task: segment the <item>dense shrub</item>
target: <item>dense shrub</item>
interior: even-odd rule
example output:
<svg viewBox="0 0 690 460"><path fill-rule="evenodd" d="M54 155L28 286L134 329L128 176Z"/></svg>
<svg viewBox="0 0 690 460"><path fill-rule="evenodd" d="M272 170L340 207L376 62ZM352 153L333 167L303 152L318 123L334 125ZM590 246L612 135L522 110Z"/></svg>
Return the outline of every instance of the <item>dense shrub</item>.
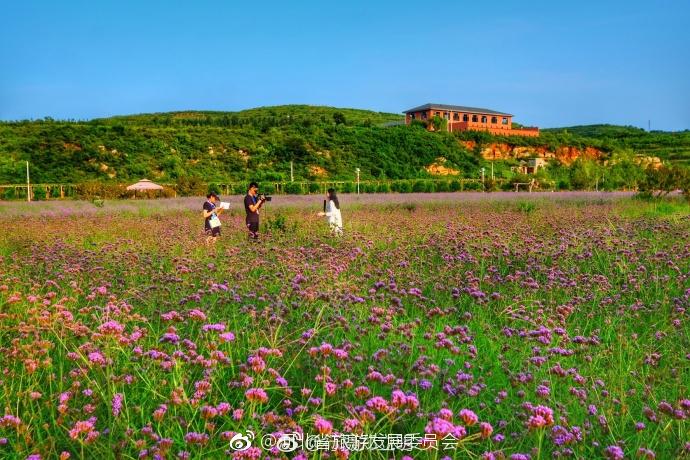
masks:
<svg viewBox="0 0 690 460"><path fill-rule="evenodd" d="M176 191L174 188L165 186L162 191L161 191L159 196L163 198L169 198L176 197L177 195Z"/></svg>
<svg viewBox="0 0 690 460"><path fill-rule="evenodd" d="M286 183L284 186L284 192L287 194L291 194L295 195L302 194L302 188L300 184L295 182L289 182L291 183Z"/></svg>
<svg viewBox="0 0 690 460"><path fill-rule="evenodd" d="M481 182L465 182L463 185L464 190L469 191L476 191L483 190L483 186Z"/></svg>
<svg viewBox="0 0 690 460"><path fill-rule="evenodd" d="M435 190L438 192L446 192L450 191L449 181L441 180L443 181L439 181L435 182Z"/></svg>
<svg viewBox="0 0 690 460"><path fill-rule="evenodd" d="M201 177L192 175L186 175L177 178L175 188L180 196L199 196L208 192L208 188Z"/></svg>
<svg viewBox="0 0 690 460"><path fill-rule="evenodd" d="M368 182L360 185L361 192L364 193L376 193L377 191L377 184L372 182Z"/></svg>
<svg viewBox="0 0 690 460"><path fill-rule="evenodd" d="M645 175L640 184L640 191L650 193L657 196L664 196L674 191L682 191L686 196L690 195L690 170L679 166L674 165L672 166L663 166L659 168L654 168L650 167L645 171Z"/></svg>
<svg viewBox="0 0 690 460"><path fill-rule="evenodd" d="M387 182L383 182L379 184L376 190L377 193L390 193L391 191L391 187L389 183Z"/></svg>
<svg viewBox="0 0 690 460"><path fill-rule="evenodd" d="M45 200L47 196L46 189L42 187L33 187L32 191L33 193L33 200L40 201Z"/></svg>
<svg viewBox="0 0 690 460"><path fill-rule="evenodd" d="M514 186L510 181L506 181L499 184L500 190L505 191L512 191L514 190Z"/></svg>
<svg viewBox="0 0 690 460"><path fill-rule="evenodd" d="M557 186L556 184L558 190L569 190L571 189L571 185L569 180L567 179L562 179L557 182Z"/></svg>
<svg viewBox="0 0 690 460"><path fill-rule="evenodd" d="M207 194L213 193L220 194L221 194L221 189L220 185L215 183L210 183L212 184L208 184L207 189Z"/></svg>
<svg viewBox="0 0 690 460"><path fill-rule="evenodd" d="M485 191L490 192L496 191L499 190L499 184L496 180L488 178L485 181L484 187Z"/></svg>
<svg viewBox="0 0 690 460"><path fill-rule="evenodd" d="M234 183L236 184L232 184L231 189L230 187L229 193L235 194L238 195L244 195L247 193L248 189L248 183Z"/></svg>
<svg viewBox="0 0 690 460"><path fill-rule="evenodd" d="M91 181L77 185L75 192L77 197L81 199L90 200L97 196L101 197L103 199L114 199L127 198L135 195L133 194L135 193L127 191L124 185ZM141 194L141 192L137 192L135 196L147 196ZM200 195L204 192L198 194Z"/></svg>
<svg viewBox="0 0 690 460"><path fill-rule="evenodd" d="M425 192L427 189L427 182L422 180L418 180L413 183L412 190L412 192L416 193Z"/></svg>
<svg viewBox="0 0 690 460"><path fill-rule="evenodd" d="M412 183L409 181L401 181L397 182L397 188L399 193L411 193L413 188Z"/></svg>

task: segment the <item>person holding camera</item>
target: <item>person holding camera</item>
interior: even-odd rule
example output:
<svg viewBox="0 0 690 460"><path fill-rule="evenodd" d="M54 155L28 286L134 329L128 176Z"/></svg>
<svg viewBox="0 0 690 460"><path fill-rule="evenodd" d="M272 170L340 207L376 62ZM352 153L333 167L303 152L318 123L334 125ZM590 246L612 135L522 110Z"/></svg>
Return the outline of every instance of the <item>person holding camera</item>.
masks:
<svg viewBox="0 0 690 460"><path fill-rule="evenodd" d="M218 196L215 192L211 192L207 196L206 202L204 202L203 207L204 226L206 237L206 244L210 245L216 242L217 237L220 235L221 225L218 215L222 213L223 209L219 206L220 200Z"/></svg>
<svg viewBox="0 0 690 460"><path fill-rule="evenodd" d="M333 188L329 188L326 195L326 200L324 200L324 211L317 214L320 216L327 216L330 229L333 236L340 237L343 235L343 226L339 203L337 195Z"/></svg>
<svg viewBox="0 0 690 460"><path fill-rule="evenodd" d="M259 223L259 210L267 200L265 196L258 194L259 190L258 184L255 182L251 182L249 186L247 194L244 199L244 204L246 215L246 225L249 233L248 234L249 239L258 239Z"/></svg>

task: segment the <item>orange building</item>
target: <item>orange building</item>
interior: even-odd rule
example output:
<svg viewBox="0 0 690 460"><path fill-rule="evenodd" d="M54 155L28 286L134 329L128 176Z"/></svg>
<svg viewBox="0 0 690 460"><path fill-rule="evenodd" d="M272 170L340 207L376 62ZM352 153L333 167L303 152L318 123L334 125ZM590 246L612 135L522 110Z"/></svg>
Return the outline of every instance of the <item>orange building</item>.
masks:
<svg viewBox="0 0 690 460"><path fill-rule="evenodd" d="M447 120L447 128L449 132L469 130L484 131L497 135L514 135L535 137L539 135L539 127L529 127L518 129L512 129L512 114L504 113L487 109L471 107L429 103L421 106L410 109L404 112L406 116L406 124L410 124L414 120L428 121L436 116Z"/></svg>

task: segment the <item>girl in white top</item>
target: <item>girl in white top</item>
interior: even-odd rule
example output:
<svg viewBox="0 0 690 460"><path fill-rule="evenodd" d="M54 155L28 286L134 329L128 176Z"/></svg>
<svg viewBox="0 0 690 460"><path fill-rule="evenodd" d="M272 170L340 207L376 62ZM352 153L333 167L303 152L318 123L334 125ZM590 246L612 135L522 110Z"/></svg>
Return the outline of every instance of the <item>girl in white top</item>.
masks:
<svg viewBox="0 0 690 460"><path fill-rule="evenodd" d="M327 197L325 211L317 213L320 216L327 216L330 229L332 235L339 237L343 235L343 226L341 213L338 198L334 189L330 188L327 192Z"/></svg>

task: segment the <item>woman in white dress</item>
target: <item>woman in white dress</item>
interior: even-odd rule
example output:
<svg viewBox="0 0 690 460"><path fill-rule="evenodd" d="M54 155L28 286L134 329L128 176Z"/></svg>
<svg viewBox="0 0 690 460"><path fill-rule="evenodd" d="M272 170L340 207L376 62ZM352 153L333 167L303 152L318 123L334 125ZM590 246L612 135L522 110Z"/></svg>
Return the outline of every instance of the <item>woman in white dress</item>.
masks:
<svg viewBox="0 0 690 460"><path fill-rule="evenodd" d="M328 218L328 222L332 235L339 237L343 235L343 226L341 213L338 198L334 189L330 188L327 192L327 198L325 202L324 212L319 212L318 216L325 216Z"/></svg>

